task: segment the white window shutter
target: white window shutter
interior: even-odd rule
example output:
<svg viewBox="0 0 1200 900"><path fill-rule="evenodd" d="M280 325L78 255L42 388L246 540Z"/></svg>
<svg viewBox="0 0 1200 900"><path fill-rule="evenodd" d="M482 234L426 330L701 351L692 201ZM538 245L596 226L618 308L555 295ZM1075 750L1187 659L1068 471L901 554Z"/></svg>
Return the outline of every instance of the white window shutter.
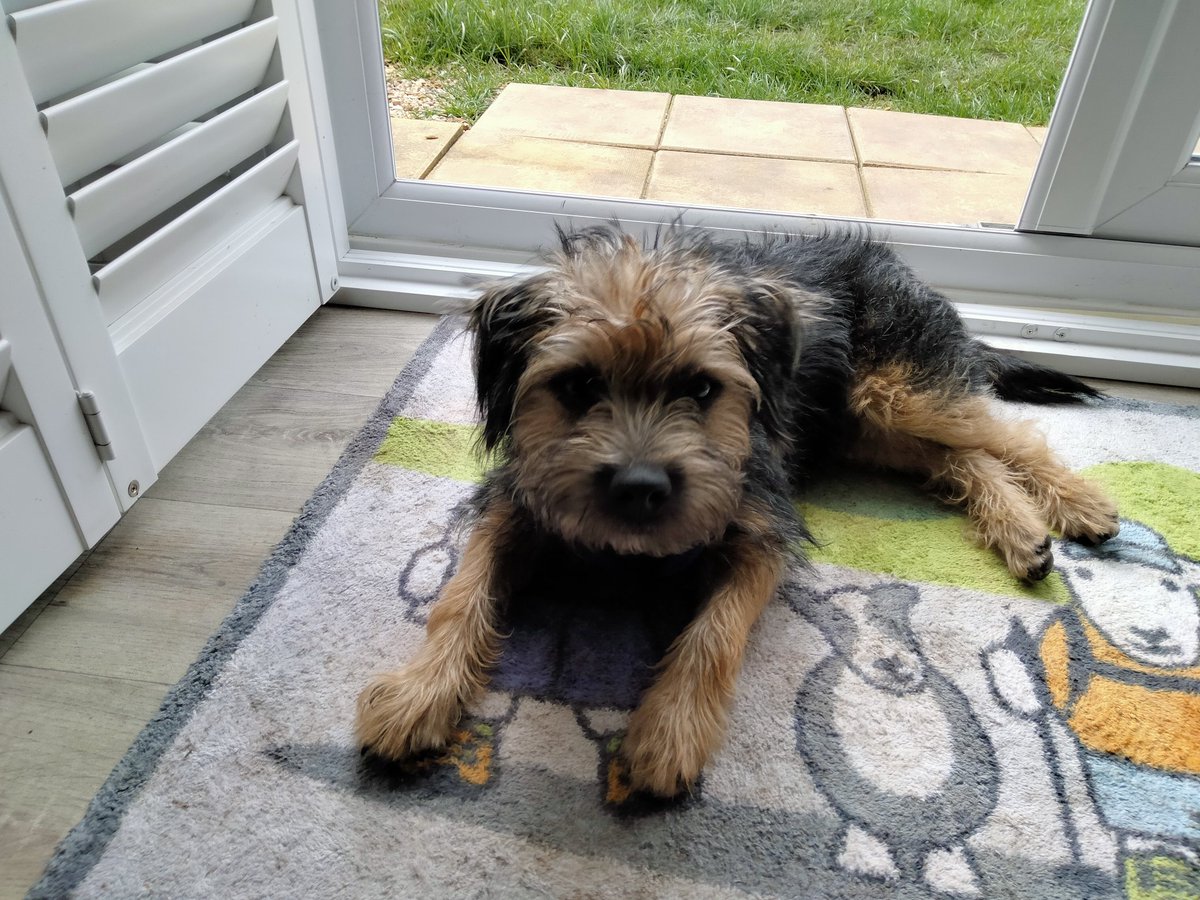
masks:
<svg viewBox="0 0 1200 900"><path fill-rule="evenodd" d="M13 194L17 224L32 223L25 241L54 243L30 254L45 267L72 254L81 296L90 297L110 356L116 359L138 427L112 436L118 460L124 442L138 439L158 470L334 289L335 250L330 221L331 199L325 181L317 130L324 119L309 90L308 67L320 64L316 35L300 38L309 0L0 0L8 33L0 36L0 53L14 56L23 79L23 106L40 126L40 135L0 161L5 183L25 181ZM68 211L71 236L32 226L38 204L60 204ZM54 172L54 190L35 177L41 168ZM9 96L3 110L21 109Z"/></svg>

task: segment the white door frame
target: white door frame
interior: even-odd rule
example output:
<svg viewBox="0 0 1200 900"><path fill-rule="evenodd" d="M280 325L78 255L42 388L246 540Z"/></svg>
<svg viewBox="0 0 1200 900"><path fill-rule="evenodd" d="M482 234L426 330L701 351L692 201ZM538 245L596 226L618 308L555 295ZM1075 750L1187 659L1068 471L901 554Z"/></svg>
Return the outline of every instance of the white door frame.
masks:
<svg viewBox="0 0 1200 900"><path fill-rule="evenodd" d="M1195 51L1200 28L1200 5L1190 0L1092 0L1044 144L1044 148L1018 228L1024 230L1140 240L1200 246L1200 166L1192 156L1200 133L1200 55Z"/></svg>
<svg viewBox="0 0 1200 900"><path fill-rule="evenodd" d="M376 0L355 0L351 3L319 4L316 10L323 51L339 180L349 229L349 248L339 261L340 302L428 311L469 295L472 281L515 273L531 261L534 249L553 241L553 225L615 219L636 230L683 214L683 223L739 232L775 228L809 230L840 221L821 217L697 207L689 209L648 201L616 200L395 180ZM990 340L1079 374L1200 386L1200 254L1200 248L987 229L973 229L858 220L855 226L892 242L917 272L966 306L970 327Z"/></svg>

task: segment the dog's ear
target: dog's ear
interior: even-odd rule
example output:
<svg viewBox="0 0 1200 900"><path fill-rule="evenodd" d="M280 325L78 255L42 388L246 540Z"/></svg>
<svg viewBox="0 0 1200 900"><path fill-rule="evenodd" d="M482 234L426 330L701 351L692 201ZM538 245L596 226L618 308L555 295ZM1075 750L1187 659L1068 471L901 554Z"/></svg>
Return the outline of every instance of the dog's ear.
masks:
<svg viewBox="0 0 1200 900"><path fill-rule="evenodd" d="M483 446L490 452L505 438L511 426L518 383L529 361L532 341L548 322L550 315L545 276L534 276L527 279L495 285L484 292L470 309L469 326L475 337L474 366L478 406L483 419Z"/></svg>
<svg viewBox="0 0 1200 900"><path fill-rule="evenodd" d="M754 280L744 287L733 330L750 373L759 388L760 396L758 417L772 442L790 443L792 439L792 397L797 361L799 356L807 295L797 296L798 292L788 286L763 280Z"/></svg>

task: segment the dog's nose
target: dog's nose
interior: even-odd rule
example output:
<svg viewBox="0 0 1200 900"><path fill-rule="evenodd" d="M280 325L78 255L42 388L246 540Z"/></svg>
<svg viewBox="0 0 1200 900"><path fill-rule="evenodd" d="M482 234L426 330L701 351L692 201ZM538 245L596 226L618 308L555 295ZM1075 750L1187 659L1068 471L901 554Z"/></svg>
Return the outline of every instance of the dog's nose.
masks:
<svg viewBox="0 0 1200 900"><path fill-rule="evenodd" d="M612 509L620 516L632 522L644 522L654 518L662 509L670 497L673 487L671 478L663 466L639 463L613 470L606 486L607 497Z"/></svg>

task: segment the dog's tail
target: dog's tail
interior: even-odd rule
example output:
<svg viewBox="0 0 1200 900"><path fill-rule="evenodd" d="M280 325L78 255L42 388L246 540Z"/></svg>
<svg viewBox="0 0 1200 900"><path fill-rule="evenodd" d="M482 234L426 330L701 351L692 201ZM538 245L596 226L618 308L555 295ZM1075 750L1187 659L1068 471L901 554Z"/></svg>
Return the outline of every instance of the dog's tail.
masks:
<svg viewBox="0 0 1200 900"><path fill-rule="evenodd" d="M1080 380L1051 368L1027 361L1014 355L978 342L984 360L986 377L998 397L1003 400L1042 404L1082 402L1086 399L1104 397L1103 393Z"/></svg>

